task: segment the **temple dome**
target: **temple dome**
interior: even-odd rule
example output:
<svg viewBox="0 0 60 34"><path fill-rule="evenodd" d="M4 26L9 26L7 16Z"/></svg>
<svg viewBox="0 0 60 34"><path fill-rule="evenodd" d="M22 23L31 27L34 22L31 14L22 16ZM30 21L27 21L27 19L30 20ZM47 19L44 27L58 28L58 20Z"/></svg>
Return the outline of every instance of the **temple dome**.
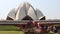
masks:
<svg viewBox="0 0 60 34"><path fill-rule="evenodd" d="M35 20L33 21L40 20L45 20L45 17L39 9L35 9L31 6L33 5L31 5L27 2L25 2L21 3L17 8L12 9L9 13L7 17L7 20L20 20L18 21L23 20Z"/></svg>

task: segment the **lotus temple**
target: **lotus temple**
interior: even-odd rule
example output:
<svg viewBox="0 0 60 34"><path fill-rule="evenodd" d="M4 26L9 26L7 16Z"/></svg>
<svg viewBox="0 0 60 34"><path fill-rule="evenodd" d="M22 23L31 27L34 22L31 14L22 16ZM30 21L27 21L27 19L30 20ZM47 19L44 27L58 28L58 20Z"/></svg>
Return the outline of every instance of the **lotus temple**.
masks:
<svg viewBox="0 0 60 34"><path fill-rule="evenodd" d="M43 12L39 10L41 9L35 8L30 4L28 2L24 2L20 4L17 8L13 8L8 14L5 21L0 21L0 25L13 25L19 27L22 31L27 32L34 32L39 33L52 32L57 32L58 29L59 31L60 27L60 20L46 20L46 16L43 15L45 14L41 13ZM54 31L53 27L54 29L54 26L57 30Z"/></svg>
<svg viewBox="0 0 60 34"><path fill-rule="evenodd" d="M34 10L34 7L27 2L24 2L20 4L17 8L13 8L9 13L7 17L7 20L20 20L18 21L25 20L34 20L32 21L41 20L45 20L45 16L43 14L40 10L36 8Z"/></svg>

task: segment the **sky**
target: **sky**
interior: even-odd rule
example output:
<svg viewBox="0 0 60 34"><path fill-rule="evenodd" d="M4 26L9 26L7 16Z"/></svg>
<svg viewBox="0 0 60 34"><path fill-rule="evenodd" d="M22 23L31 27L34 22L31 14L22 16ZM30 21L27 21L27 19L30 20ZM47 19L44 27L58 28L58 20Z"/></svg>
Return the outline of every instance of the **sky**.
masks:
<svg viewBox="0 0 60 34"><path fill-rule="evenodd" d="M45 15L47 19L60 19L60 0L0 0L0 19L6 19L7 16L10 11L14 8L18 7L21 3L26 2L30 3L34 8L37 8Z"/></svg>

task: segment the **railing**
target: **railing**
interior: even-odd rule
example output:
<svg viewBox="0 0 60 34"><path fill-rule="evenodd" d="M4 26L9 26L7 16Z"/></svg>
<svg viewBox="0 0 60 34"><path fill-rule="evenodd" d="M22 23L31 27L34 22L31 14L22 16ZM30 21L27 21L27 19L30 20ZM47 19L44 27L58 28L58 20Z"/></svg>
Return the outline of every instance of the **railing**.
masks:
<svg viewBox="0 0 60 34"><path fill-rule="evenodd" d="M32 21L25 20L21 21L18 21L6 20L2 20L1 19L0 24L26 24L30 22L34 22ZM60 20L42 20L38 21L33 21L41 24L60 24Z"/></svg>

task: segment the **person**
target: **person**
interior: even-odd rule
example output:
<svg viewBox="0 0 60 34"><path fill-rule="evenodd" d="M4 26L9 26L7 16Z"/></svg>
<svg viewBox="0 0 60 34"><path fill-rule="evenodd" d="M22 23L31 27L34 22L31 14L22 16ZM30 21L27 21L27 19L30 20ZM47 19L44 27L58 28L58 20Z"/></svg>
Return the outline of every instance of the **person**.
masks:
<svg viewBox="0 0 60 34"><path fill-rule="evenodd" d="M32 22L33 26L36 27L38 26L37 22L33 21Z"/></svg>
<svg viewBox="0 0 60 34"><path fill-rule="evenodd" d="M32 22L31 21L27 23L28 28L31 28L31 24Z"/></svg>
<svg viewBox="0 0 60 34"><path fill-rule="evenodd" d="M55 27L54 25L53 29L56 34L57 32L56 25Z"/></svg>
<svg viewBox="0 0 60 34"><path fill-rule="evenodd" d="M57 33L58 34L60 34L60 28Z"/></svg>
<svg viewBox="0 0 60 34"><path fill-rule="evenodd" d="M53 33L53 26L49 26L50 30L50 33Z"/></svg>

